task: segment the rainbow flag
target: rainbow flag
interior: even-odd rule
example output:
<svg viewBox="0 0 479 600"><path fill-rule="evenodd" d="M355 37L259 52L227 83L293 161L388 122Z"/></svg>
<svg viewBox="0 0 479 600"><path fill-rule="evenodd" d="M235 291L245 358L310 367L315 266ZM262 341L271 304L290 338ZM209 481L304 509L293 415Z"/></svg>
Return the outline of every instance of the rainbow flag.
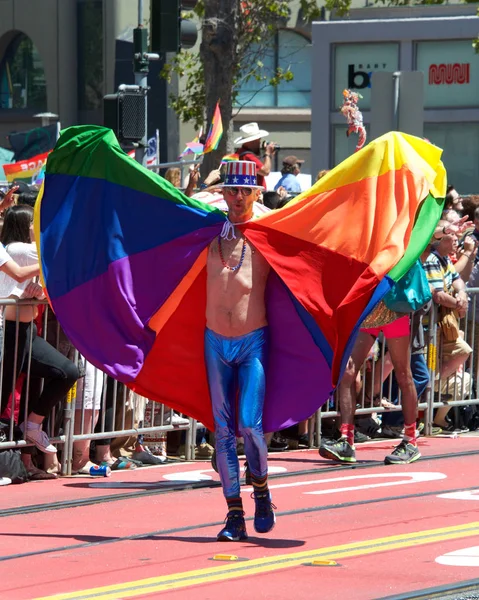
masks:
<svg viewBox="0 0 479 600"><path fill-rule="evenodd" d="M198 135L190 142L186 143L185 148L179 156L178 158L180 159L184 156L190 154L203 154L204 145L199 142Z"/></svg>
<svg viewBox="0 0 479 600"><path fill-rule="evenodd" d="M111 130L91 125L65 129L48 161L43 189L35 208L35 226L43 279L52 307L67 335L86 359L143 396L162 402L214 428L203 356L206 300L206 264L209 245L217 238L227 217L221 210L186 196L160 177L125 156ZM267 375L264 421L265 431L275 431L310 417L327 399L339 379L362 321L391 287L413 265L429 241L442 210L446 181L440 149L418 138L394 132L374 140L280 210L269 212L239 228L271 266L266 296L270 341L270 366Z"/></svg>
<svg viewBox="0 0 479 600"><path fill-rule="evenodd" d="M221 162L224 163L228 162L235 161L239 160L239 156L237 153L233 153L223 156L223 157Z"/></svg>
<svg viewBox="0 0 479 600"><path fill-rule="evenodd" d="M214 150L216 150L223 134L223 128L219 102L217 102L214 113L211 125L205 142L204 149L205 154Z"/></svg>
<svg viewBox="0 0 479 600"><path fill-rule="evenodd" d="M202 154L204 149L204 145L197 141L193 141L188 143L187 142L186 146L190 151L191 153L196 154Z"/></svg>
<svg viewBox="0 0 479 600"><path fill-rule="evenodd" d="M197 135L191 142L186 143L185 149L181 153L178 158L180 159L184 156L191 153L196 154L203 154L204 145L200 143L201 136L203 135L203 128L201 127Z"/></svg>
<svg viewBox="0 0 479 600"><path fill-rule="evenodd" d="M11 182L15 180L22 180L31 183L36 176L41 170L46 163L49 152L45 152L45 153L37 155L32 158L5 165L3 167L7 181Z"/></svg>

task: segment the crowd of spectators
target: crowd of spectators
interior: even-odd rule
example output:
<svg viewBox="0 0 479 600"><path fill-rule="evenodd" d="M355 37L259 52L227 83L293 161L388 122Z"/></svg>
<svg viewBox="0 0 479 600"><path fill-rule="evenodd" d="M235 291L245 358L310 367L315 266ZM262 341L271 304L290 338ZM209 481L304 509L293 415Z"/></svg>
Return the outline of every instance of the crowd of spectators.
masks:
<svg viewBox="0 0 479 600"><path fill-rule="evenodd" d="M0 420L0 442L9 440L11 423L15 440L25 439L30 444L21 448L21 460L30 479L52 479L60 473L57 450L48 437L62 433L63 404L68 393L76 395L74 434L119 431L145 425L187 426L190 420L165 407L150 423L147 401L112 380L81 358L44 304L4 307L1 327L3 374ZM467 293L467 288L479 288L479 196L463 197L450 185L442 217L421 259L431 290L439 321L447 310L462 321L456 337L446 337L439 326L439 359L436 380L430 383L426 360L431 304L412 316L411 367L419 401L423 400L429 383L440 407L435 410L433 434L462 433L479 425L479 419L475 407L451 408L451 400L476 396L475 374L479 347L479 312ZM2 222L0 264L0 298L40 300L44 293L36 280L39 270L33 228L33 210L38 192L37 187L21 184L0 197ZM361 407L381 407L384 412L356 417L355 444L375 437L400 437L404 425L401 412L392 410L401 400L387 343L383 352L376 343L366 362L366 369L354 376ZM133 469L144 464L162 464L170 456L184 453L184 432L177 431L168 435L114 439L80 440L74 442L72 468L73 473L90 474L94 468ZM188 196L222 208L226 207L221 191L222 165L202 177L199 165L190 169L188 179L183 183L181 169L169 168L164 177L175 187L183 189ZM292 155L283 159L280 179L272 189L264 191L255 209L255 215L284 208L301 190L297 177L304 161ZM277 144L261 142L266 132L253 123L243 126L237 140L238 158L255 161L263 181L269 173ZM308 420L295 427L266 436L270 452L309 446ZM214 435L199 424L196 442L196 458L214 458ZM334 439L340 436L336 418L324 416L323 435ZM338 407L333 397L324 407L325 412ZM329 173L323 169L316 177L317 181ZM466 338L463 323L474 336ZM242 454L242 440L238 438L238 453Z"/></svg>
<svg viewBox="0 0 479 600"><path fill-rule="evenodd" d="M428 385L432 390L434 402L439 406L434 409L432 434L437 435L457 435L479 427L479 414L472 402L470 406L454 406L454 400L465 400L477 397L476 383L474 377L478 367L479 331L474 325L479 322L475 296L467 292L469 288L479 288L478 246L479 242L479 196L470 196L463 199L451 184L448 188L443 213L432 238L420 258L432 293L432 302L411 316L410 363L419 403L425 402ZM400 402L400 396L387 341L380 337L374 351L370 353L364 374L357 375L358 407L382 407L383 411L371 417L356 417L355 442L367 441L370 437L400 438L404 432L404 420L401 412L387 411ZM334 420L325 419L322 430L333 439L341 437ZM431 323L437 323L437 346L428 345L427 338L433 334ZM433 361L436 365L435 379L430 383L428 366ZM427 362L427 352L437 352L436 360ZM418 421L418 433L423 431L425 423ZM337 408L339 404L328 404L325 409ZM433 306L435 319L430 315Z"/></svg>

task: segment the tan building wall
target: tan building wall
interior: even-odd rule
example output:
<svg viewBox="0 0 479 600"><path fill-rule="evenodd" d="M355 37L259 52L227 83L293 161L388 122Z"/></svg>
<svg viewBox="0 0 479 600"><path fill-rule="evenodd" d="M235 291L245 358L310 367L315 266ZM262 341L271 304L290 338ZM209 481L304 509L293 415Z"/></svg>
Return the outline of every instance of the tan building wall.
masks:
<svg viewBox="0 0 479 600"><path fill-rule="evenodd" d="M47 89L47 111L58 114L63 127L82 122L88 122L88 112L82 113L83 121L79 120L77 68L78 64L77 47L77 0L0 0L0 62L9 43L19 31L32 39L40 54L45 70ZM271 133L268 138L293 152L311 148L311 108L243 108L234 119L235 133L245 122L256 121ZM116 39L131 40L133 28L137 25L137 0L103 0L103 94L114 92L115 75ZM39 119L34 117L36 111L0 110L0 146L8 146L5 136L12 131L20 131L40 125ZM301 20L299 0L293 0L290 4L292 14L286 26L310 37L311 26ZM368 0L353 0L354 18L359 18L359 12L365 16L369 13L407 11L408 7L395 9L359 8L368 4ZM192 140L196 133L190 125L179 124L180 151L186 142ZM149 22L149 0L144 0L144 21ZM172 136L162 130L161 135L176 145ZM173 116L168 113L168 130L172 128ZM155 104L151 103L149 108L150 114L154 117ZM432 7L438 10L457 10L450 7Z"/></svg>
<svg viewBox="0 0 479 600"><path fill-rule="evenodd" d="M41 0L34 3L28 0L1 0L0 5L0 58L2 57L8 45L17 33L21 32L30 37L42 57L47 83L47 110L56 114L61 114L64 124L70 124L75 121L77 112L77 99L76 76L70 76L76 64L76 2L72 0ZM27 129L41 123L33 116L35 111L0 110L0 145L6 146L5 136L9 131Z"/></svg>
<svg viewBox="0 0 479 600"><path fill-rule="evenodd" d="M0 0L0 63L8 46L18 33L22 33L30 38L40 54L45 72L47 91L47 111L59 115L62 127L66 127L78 123L78 116L77 0ZM133 0L103 0L103 94L114 92L115 60L115 42L117 38L135 27L138 19L137 2ZM37 111L25 109L24 110L0 109L0 146L8 147L6 136L9 132L29 129L40 125L40 119L33 117ZM145 2L145 19L149 12L149 3Z"/></svg>
<svg viewBox="0 0 479 600"><path fill-rule="evenodd" d="M36 47L41 57L45 71L47 91L47 111L59 115L63 128L78 123L77 54L77 0L0 0L0 62L12 38L20 32L28 36ZM256 120L272 133L270 137L284 147L310 148L310 109L243 109L235 119L235 131L243 123ZM131 39L131 32L137 24L138 10L136 0L104 0L103 13L103 52L104 94L114 92L115 64L115 40L120 37ZM8 147L6 136L9 132L25 130L40 125L40 120L33 115L38 111L26 110L0 110L0 146ZM291 19L287 26L308 32L310 27L304 28L298 19L299 1L292 3ZM193 138L195 133L192 127L180 124L180 146ZM148 23L149 11L149 1L144 3L144 20Z"/></svg>

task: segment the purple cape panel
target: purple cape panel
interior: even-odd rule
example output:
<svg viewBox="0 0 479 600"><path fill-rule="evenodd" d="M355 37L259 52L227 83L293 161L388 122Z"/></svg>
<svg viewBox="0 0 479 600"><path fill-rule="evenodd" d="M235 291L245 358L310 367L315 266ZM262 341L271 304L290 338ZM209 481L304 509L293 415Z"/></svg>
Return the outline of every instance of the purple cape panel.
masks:
<svg viewBox="0 0 479 600"><path fill-rule="evenodd" d="M79 351L90 362L116 379L125 383L134 380L142 367L146 356L154 343L156 333L147 326L150 319L163 304L188 272L201 252L219 232L221 224L199 230L153 249L120 259L111 264L106 272L60 297L52 300L53 308L65 332Z"/></svg>
<svg viewBox="0 0 479 600"><path fill-rule="evenodd" d="M267 288L267 312L270 334L270 350L263 421L264 432L273 432L290 426L308 418L328 399L332 389L330 368L307 328L302 322L284 285L273 271L269 278Z"/></svg>

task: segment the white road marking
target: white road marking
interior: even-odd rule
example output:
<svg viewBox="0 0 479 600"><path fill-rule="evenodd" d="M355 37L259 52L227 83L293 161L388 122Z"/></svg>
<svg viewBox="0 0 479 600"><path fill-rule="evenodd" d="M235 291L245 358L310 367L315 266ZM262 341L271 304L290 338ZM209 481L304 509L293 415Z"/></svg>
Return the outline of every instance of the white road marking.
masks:
<svg viewBox="0 0 479 600"><path fill-rule="evenodd" d="M427 482L441 480L447 477L445 474L436 472L410 472L406 473L392 473L370 474L359 475L320 479L280 484L273 484L268 487L271 489L289 488L311 486L350 481L399 478L399 481L390 481L383 483L374 483L356 486L330 488L303 492L306 494L313 494L318 495L339 493L343 492L393 486ZM252 488L245 488L245 491L252 491Z"/></svg>
<svg viewBox="0 0 479 600"><path fill-rule="evenodd" d="M467 490L461 491L442 494L438 495L438 498L458 500L465 500L469 501L471 500L475 501L479 501L479 488L473 490Z"/></svg>
<svg viewBox="0 0 479 600"><path fill-rule="evenodd" d="M435 559L435 562L444 565L466 567L479 567L479 546L475 546L454 551L440 556Z"/></svg>

